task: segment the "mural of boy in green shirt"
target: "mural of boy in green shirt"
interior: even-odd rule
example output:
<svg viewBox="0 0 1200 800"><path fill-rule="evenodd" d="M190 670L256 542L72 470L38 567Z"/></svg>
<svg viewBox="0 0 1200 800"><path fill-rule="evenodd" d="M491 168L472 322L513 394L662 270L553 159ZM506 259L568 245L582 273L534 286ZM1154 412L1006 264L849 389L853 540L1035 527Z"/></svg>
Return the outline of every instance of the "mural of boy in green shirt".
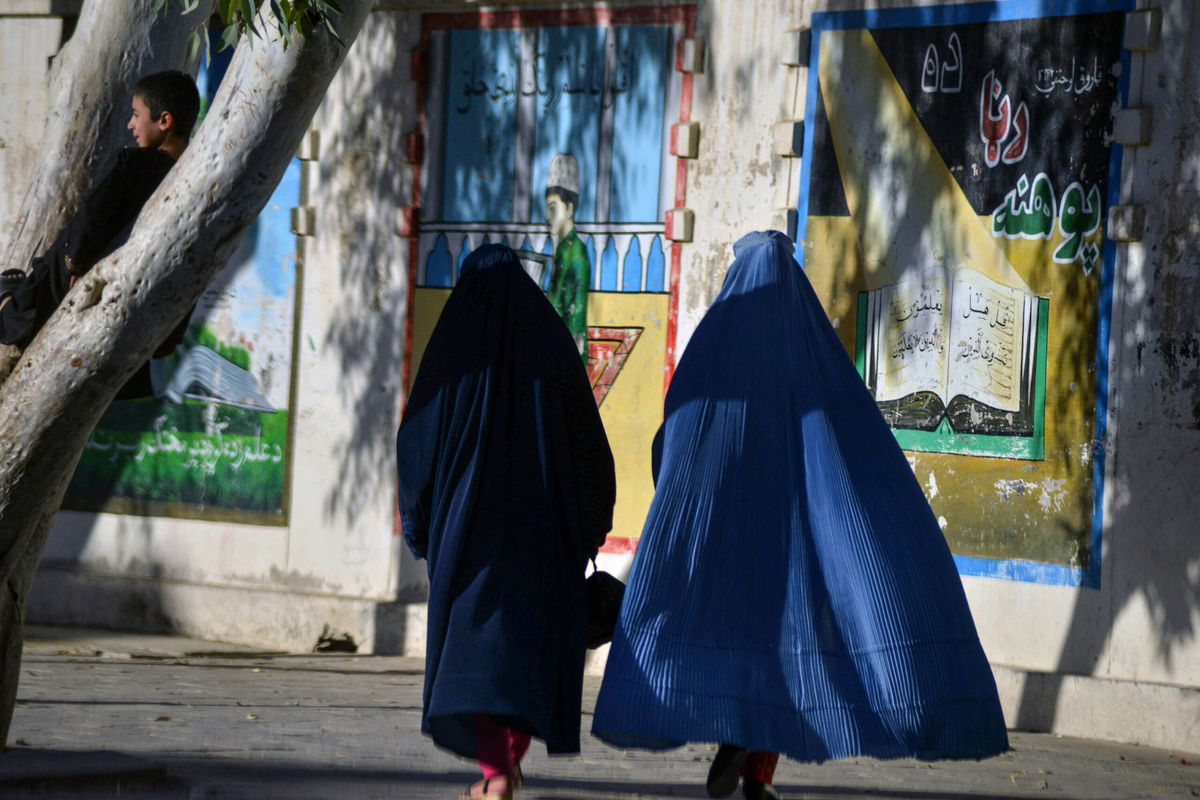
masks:
<svg viewBox="0 0 1200 800"><path fill-rule="evenodd" d="M583 358L587 360L587 309L588 289L591 279L591 265L586 248L576 233L574 217L579 197L579 166L575 157L568 153L559 153L551 161L545 193L547 219L551 234L558 242L554 253L553 268L547 293L549 300L570 331Z"/></svg>

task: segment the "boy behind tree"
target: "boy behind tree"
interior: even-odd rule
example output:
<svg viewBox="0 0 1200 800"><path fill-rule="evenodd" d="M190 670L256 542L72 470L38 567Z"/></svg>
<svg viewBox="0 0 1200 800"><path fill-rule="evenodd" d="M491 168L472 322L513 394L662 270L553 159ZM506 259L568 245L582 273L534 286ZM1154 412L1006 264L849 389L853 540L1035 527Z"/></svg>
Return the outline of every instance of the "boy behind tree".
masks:
<svg viewBox="0 0 1200 800"><path fill-rule="evenodd" d="M28 274L15 268L0 274L0 343L26 347L62 301L71 285L95 264L124 244L140 211L186 147L199 110L199 95L193 78L180 71L166 71L144 76L134 87L128 126L138 145L120 150L102 178L90 191L61 234L43 255L32 260ZM119 391L118 398L152 395L148 363ZM170 354L182 339L186 326L186 319L154 353L155 358Z"/></svg>

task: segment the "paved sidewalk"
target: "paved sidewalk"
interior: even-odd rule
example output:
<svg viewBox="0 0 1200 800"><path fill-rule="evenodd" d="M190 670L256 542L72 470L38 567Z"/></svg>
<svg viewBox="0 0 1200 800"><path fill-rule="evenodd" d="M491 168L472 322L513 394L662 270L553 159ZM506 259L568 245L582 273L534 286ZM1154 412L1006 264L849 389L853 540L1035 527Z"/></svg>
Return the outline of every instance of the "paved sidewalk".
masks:
<svg viewBox="0 0 1200 800"><path fill-rule="evenodd" d="M453 800L476 775L474 765L437 750L418 732L423 674L421 661L396 657L340 655L283 655L180 638L34 627L29 634L8 752L0 757L0 797L271 798L406 798L412 800ZM787 799L951 800L955 798L1055 798L1071 800L1200 797L1200 758L1186 754L1041 734L1013 733L1011 752L983 762L883 762L862 758L814 766L781 761L776 782ZM586 683L583 754L573 758L548 758L536 743L526 761L527 786L517 794L521 800L615 800L619 798L705 798L703 781L714 747L694 746L660 754L621 751L604 746L586 734L598 681L590 677Z"/></svg>

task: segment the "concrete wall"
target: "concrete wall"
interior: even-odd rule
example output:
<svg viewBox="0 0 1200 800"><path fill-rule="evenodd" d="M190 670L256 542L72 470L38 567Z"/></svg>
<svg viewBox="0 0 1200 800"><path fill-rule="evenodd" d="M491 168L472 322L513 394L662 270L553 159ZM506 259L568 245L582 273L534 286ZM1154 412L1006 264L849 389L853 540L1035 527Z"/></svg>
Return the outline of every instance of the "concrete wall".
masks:
<svg viewBox="0 0 1200 800"><path fill-rule="evenodd" d="M49 545L30 616L39 620L177 629L214 638L292 649L309 649L326 624L374 649L422 648L422 596L423 566L401 551L392 520L391 447L404 392L411 241L402 235L419 173L406 160L407 134L418 130L417 93L409 68L428 4L395 2L373 14L313 125L321 133L318 159L306 163L304 204L313 207L314 236L304 237L289 524L271 527L172 519L64 513ZM1162 10L1157 44L1130 54L1128 106L1151 108L1154 123L1148 143L1123 150L1118 203L1143 207L1146 226L1134 240L1115 245L1103 437L1104 466L1097 587L966 575L963 580L986 652L995 667L1009 725L1200 751L1200 543L1194 520L1200 517L1200 321L1197 317L1200 162L1200 12L1187 0L1137 3ZM700 151L686 166L685 205L695 213L695 237L681 246L675 350L681 350L720 286L737 238L751 229L785 228L801 188L801 159L778 154L777 124L805 118L807 71L787 30L810 26L814 11L911 7L912 3L762 0L697 2L694 32L706 42L702 67L693 77L690 118L700 126ZM446 3L435 9L479 13L477 3ZM17 135L6 117L0 139ZM606 563L619 571L622 557L612 553Z"/></svg>
<svg viewBox="0 0 1200 800"><path fill-rule="evenodd" d="M13 0L0 9L0 41L5 45L0 51L0 183L0 222L0 253L8 246L10 222L18 211L29 176L37 162L39 138L35 129L45 121L48 101L48 73L50 60L62 44L64 24L62 4L47 0Z"/></svg>

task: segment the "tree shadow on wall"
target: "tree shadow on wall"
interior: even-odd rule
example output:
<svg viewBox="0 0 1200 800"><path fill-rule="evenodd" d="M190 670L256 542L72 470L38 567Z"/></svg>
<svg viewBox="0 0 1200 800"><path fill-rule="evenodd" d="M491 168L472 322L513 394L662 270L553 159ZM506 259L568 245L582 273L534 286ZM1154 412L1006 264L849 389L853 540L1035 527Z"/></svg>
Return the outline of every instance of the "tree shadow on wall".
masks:
<svg viewBox="0 0 1200 800"><path fill-rule="evenodd" d="M406 135L415 129L416 95L411 77L411 53L394 43L415 40L420 13L372 12L330 89L316 121L323 133L322 152L312 184L320 189L316 201L323 233L337 232L306 244L311 261L334 268L336 275L306 271L306 297L315 297L322 286L339 299L319 342L323 363L339 370L320 382L338 395L337 407L356 410L346 427L339 429L328 466L321 508L326 523L349 533L341 552L345 566L365 566L380 553L379 537L398 535L398 531L379 530L377 509L395 507L395 438L403 395L402 370L406 355L409 241L396 233L397 218L412 196L412 165L406 162ZM423 567L402 556L397 599L402 602L423 600L426 592ZM389 630L384 639L403 642L402 617L395 606L377 615ZM316 345L304 332L301 350L312 351Z"/></svg>
<svg viewBox="0 0 1200 800"><path fill-rule="evenodd" d="M1164 56L1156 59L1134 54L1133 85L1161 87L1154 95L1155 131L1152 146L1168 141L1180 142L1171 159L1151 162L1147 150L1125 148L1126 169L1136 173L1135 190L1130 202L1152 202L1161 213L1148 214L1141 245L1120 246L1115 280L1110 362L1097 367L1108 375L1112 426L1101 443L1107 454L1101 588L1079 591L1054 675L1027 676L1015 728L1051 729L1063 703L1065 675L1112 675L1115 679L1194 685L1195 677L1180 660L1194 652L1200 616L1200 538L1194 535L1195 520L1200 517L1200 493L1196 492L1195 467L1200 456L1200 336L1200 284L1200 233L1195 225L1196 203L1194 176L1200 172L1200 153L1182 142L1195 140L1200 114L1193 100L1199 90L1194 64ZM1197 10L1164 11L1162 54L1194 47L1177 32L1196 31ZM1144 664L1145 642L1154 641L1153 664ZM1122 644L1112 641L1122 616ZM1136 651L1138 660L1128 665L1130 651ZM1145 618L1149 631L1134 628ZM1149 95L1136 101L1151 106Z"/></svg>

